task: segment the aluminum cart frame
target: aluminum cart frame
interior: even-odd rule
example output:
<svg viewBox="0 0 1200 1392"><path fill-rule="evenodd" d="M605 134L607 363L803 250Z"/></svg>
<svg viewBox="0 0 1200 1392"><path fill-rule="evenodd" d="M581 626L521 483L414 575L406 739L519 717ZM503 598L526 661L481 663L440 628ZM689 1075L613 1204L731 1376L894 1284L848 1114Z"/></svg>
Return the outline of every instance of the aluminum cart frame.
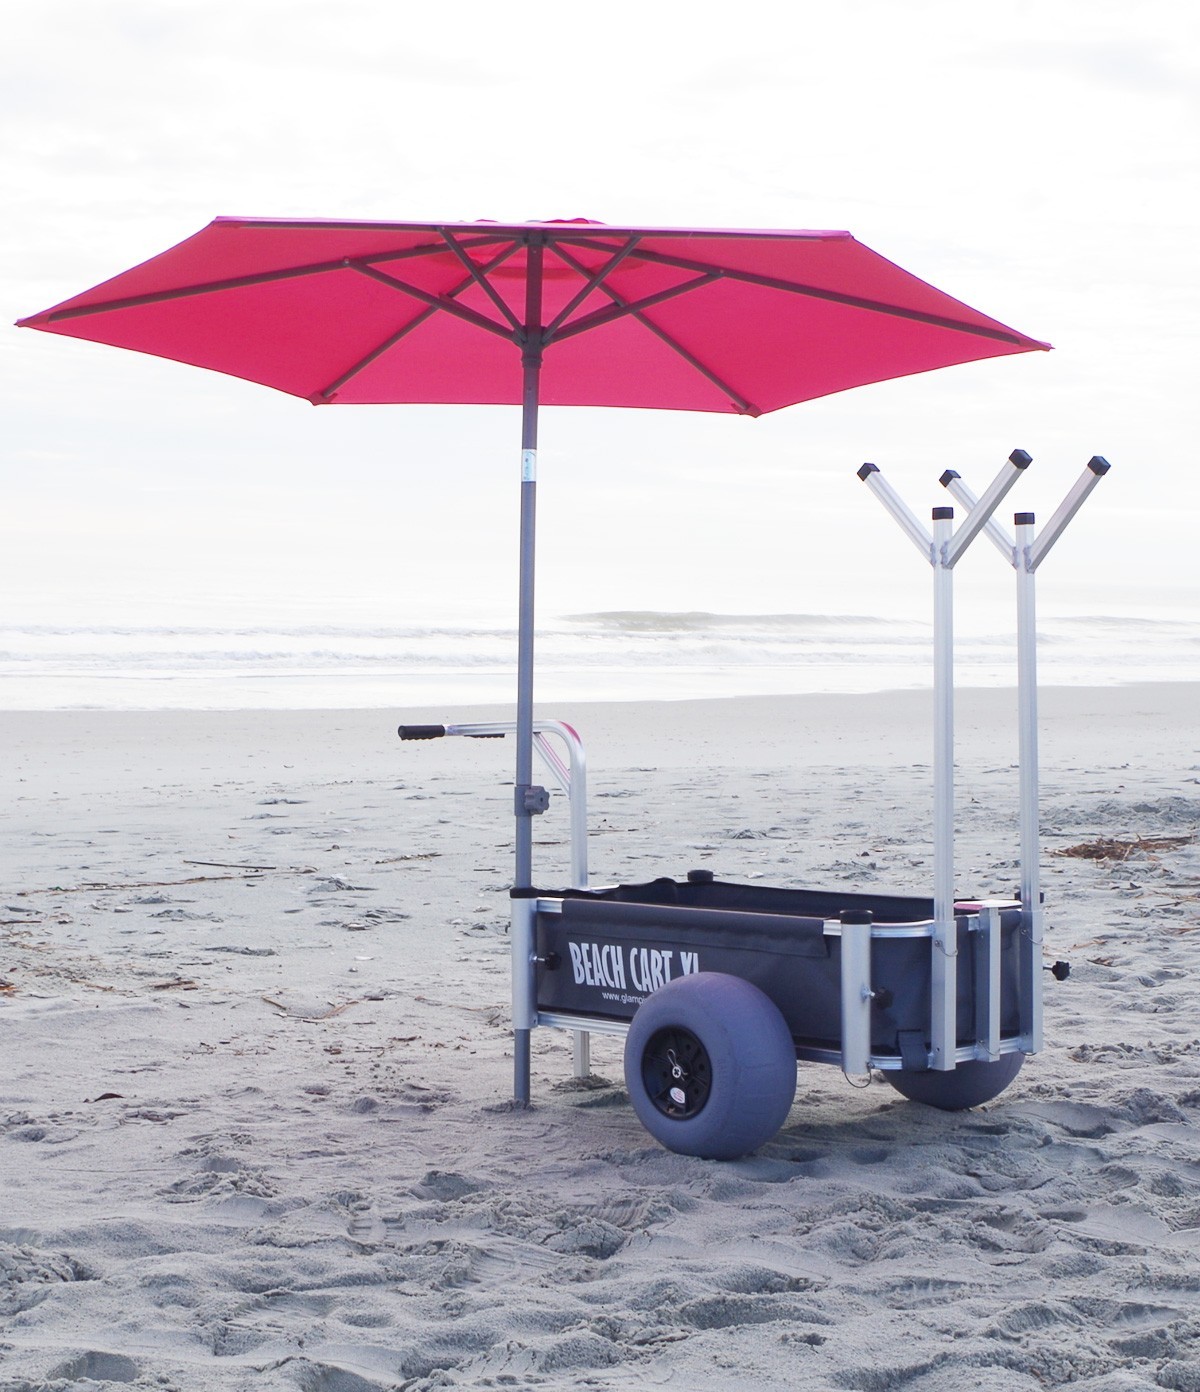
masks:
<svg viewBox="0 0 1200 1392"><path fill-rule="evenodd" d="M513 890L511 930L514 1032L557 1026L575 1031L575 1073L587 1073L589 1033L627 1034L626 1075L635 1109L654 1135L672 1148L720 1158L753 1149L777 1129L794 1096L796 1058L836 1064L849 1076L877 1069L904 1094L947 1107L969 1106L997 1095L1042 1043L1043 909L1039 865L1035 573L1109 465L1095 456L1040 535L1032 513L1016 513L1014 539L992 516L1032 460L1018 449L979 498L950 470L939 481L967 511L956 529L953 507L935 507L928 531L872 463L857 471L931 566L933 582L934 737L933 898L828 891L780 890L717 883L704 871L676 881L593 890L587 887L584 751L576 732L560 722L538 722L535 748L571 801L571 888L561 891ZM954 750L953 571L971 543L984 532L1016 572L1020 794L1020 900L961 901L954 893ZM770 1034L782 1017L775 1101L762 1102L745 1126L713 1103L707 1123L700 1113L718 1093L711 1076L702 1088L682 1060L715 1007L682 1004L681 1026L660 1002L699 993L695 983L715 971L723 981L746 984L767 1002L728 999L741 1035ZM454 735L493 737L514 731L513 723L400 728L402 739ZM638 1046L668 1059L657 1103L649 1072L645 1088L628 1051L640 1029ZM529 1053L517 1049L516 1100L529 1100ZM567 765L547 743L549 733L566 745ZM542 811L549 795L535 788ZM1065 976L1066 963L1047 968Z"/></svg>

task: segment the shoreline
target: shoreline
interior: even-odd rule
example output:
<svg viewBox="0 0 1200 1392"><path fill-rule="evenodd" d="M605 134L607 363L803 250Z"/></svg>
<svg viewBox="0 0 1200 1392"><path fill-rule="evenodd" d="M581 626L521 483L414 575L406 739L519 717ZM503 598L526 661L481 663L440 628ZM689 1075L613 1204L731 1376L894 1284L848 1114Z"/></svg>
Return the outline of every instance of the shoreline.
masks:
<svg viewBox="0 0 1200 1392"><path fill-rule="evenodd" d="M495 719L500 712L515 707L515 700L489 701L459 700L445 703L381 702L375 705L277 706L151 706L123 708L93 705L66 707L0 707L0 717L94 715L139 716L245 716L345 714L441 709L454 721L476 713L480 719ZM630 696L626 697L565 699L561 701L538 699L535 704L544 718L548 704L564 707L705 706L722 703L807 702L867 702L888 698L904 700L932 697L932 685L916 687L883 687L866 691L813 691L677 697ZM1131 680L1108 683L1039 683L1039 699L1057 700L1060 694L1081 693L1092 699L1103 693L1174 691L1183 688L1200 688L1200 678L1184 677L1176 679ZM955 686L956 697L1016 696L1017 684L959 684Z"/></svg>
<svg viewBox="0 0 1200 1392"><path fill-rule="evenodd" d="M687 739L695 738L711 755L715 744L728 746L720 757L759 758L781 738L810 762L826 741L842 745L853 734L853 746L840 752L852 759L874 750L874 759L886 759L890 741L910 753L933 738L933 692L927 688L844 694L816 693L622 701L538 701L536 717L564 720L578 729L591 755L596 740L632 741L645 759L658 744L663 758L684 758ZM309 725L359 728L375 747L402 749L395 733L398 724L442 724L513 719L514 703L490 703L383 705L366 707L113 710L0 710L0 726L24 738L38 728L49 738L55 727L86 734L90 727L133 730L140 722L167 733L211 725L283 738ZM1173 738L1200 758L1200 682L1131 683L1119 686L1042 686L1038 696L1041 761L1049 769L1059 748L1103 760L1114 740L1137 745L1151 720L1156 736ZM1010 745L1015 760L1017 724L1015 687L958 687L955 693L955 747L965 757ZM462 743L480 749L477 741L434 742L444 757L460 758ZM308 753L319 764L323 756L315 745ZM86 758L86 737L75 753Z"/></svg>

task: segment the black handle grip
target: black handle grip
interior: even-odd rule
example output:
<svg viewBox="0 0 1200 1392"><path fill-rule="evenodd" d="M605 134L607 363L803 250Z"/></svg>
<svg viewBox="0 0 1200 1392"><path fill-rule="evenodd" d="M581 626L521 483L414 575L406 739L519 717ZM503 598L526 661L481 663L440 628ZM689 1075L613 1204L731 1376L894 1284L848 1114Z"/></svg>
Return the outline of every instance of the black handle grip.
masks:
<svg viewBox="0 0 1200 1392"><path fill-rule="evenodd" d="M401 740L428 740L444 737L446 733L445 725L399 725L397 734Z"/></svg>

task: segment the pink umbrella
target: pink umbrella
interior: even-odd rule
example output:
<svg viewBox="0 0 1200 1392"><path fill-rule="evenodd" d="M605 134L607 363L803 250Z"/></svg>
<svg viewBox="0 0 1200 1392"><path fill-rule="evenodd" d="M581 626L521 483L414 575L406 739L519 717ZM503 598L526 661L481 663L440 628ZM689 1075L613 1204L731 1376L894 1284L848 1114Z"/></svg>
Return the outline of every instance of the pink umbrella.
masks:
<svg viewBox="0 0 1200 1392"><path fill-rule="evenodd" d="M913 277L841 231L745 231L615 227L584 221L526 223L390 223L219 218L179 245L19 325L133 349L252 380L322 405L390 402L522 404L520 616L518 658L515 888L532 886L532 816L543 808L544 792L532 786L534 531L538 405L615 406L758 414L860 385L970 361L1048 348Z"/></svg>
<svg viewBox="0 0 1200 1392"><path fill-rule="evenodd" d="M1047 348L925 284L841 232L696 231L610 227L590 222L413 224L314 222L220 218L174 248L42 313L19 321L22 326L108 343L243 377L322 405L396 402L517 404L525 401L531 373L540 377L539 399L549 405L623 406L759 414L863 384L999 355Z"/></svg>

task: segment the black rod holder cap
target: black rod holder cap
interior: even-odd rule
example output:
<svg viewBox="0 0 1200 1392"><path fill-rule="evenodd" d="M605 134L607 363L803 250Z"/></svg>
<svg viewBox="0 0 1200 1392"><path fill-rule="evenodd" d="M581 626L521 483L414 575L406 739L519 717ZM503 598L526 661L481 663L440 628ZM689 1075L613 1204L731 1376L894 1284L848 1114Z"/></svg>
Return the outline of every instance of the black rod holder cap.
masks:
<svg viewBox="0 0 1200 1392"><path fill-rule="evenodd" d="M1014 526L1031 525L1035 524L1035 514L1032 512L1019 512L1014 515Z"/></svg>
<svg viewBox="0 0 1200 1392"><path fill-rule="evenodd" d="M1020 469L1027 468L1032 462L1032 456L1027 452L1020 449L1015 449L1010 456L1009 460L1013 465Z"/></svg>
<svg viewBox="0 0 1200 1392"><path fill-rule="evenodd" d="M954 516L954 507L942 506L933 508L932 513L932 520L936 521L943 520L952 520Z"/></svg>
<svg viewBox="0 0 1200 1392"><path fill-rule="evenodd" d="M939 477L939 483L944 487L948 487L951 482L960 478L961 476L958 471L952 469L948 469Z"/></svg>
<svg viewBox="0 0 1200 1392"><path fill-rule="evenodd" d="M839 912L839 920L841 924L851 926L872 924L874 920L873 910L865 909L844 909Z"/></svg>
<svg viewBox="0 0 1200 1392"><path fill-rule="evenodd" d="M1092 457L1089 461L1087 466L1092 472L1098 476L1102 476L1108 472L1111 466L1105 458L1097 455Z"/></svg>
<svg viewBox="0 0 1200 1392"><path fill-rule="evenodd" d="M868 478L871 473L879 472L878 467L872 463L864 463L857 472L857 476L864 481Z"/></svg>

